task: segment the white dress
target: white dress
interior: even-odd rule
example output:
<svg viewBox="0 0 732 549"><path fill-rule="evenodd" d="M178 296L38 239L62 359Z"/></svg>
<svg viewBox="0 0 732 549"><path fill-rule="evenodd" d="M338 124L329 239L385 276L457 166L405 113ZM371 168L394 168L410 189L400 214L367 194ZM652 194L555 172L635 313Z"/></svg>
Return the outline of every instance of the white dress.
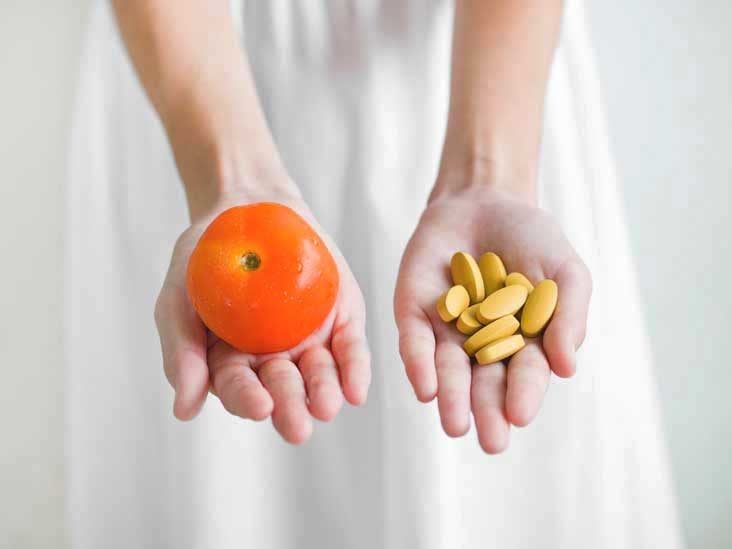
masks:
<svg viewBox="0 0 732 549"><path fill-rule="evenodd" d="M68 521L73 548L332 548L336 549L573 548L678 548L681 543L650 362L593 63L586 36L581 5L568 1L562 38L549 87L541 173L541 204L555 214L593 273L595 285L588 335L574 380L553 380L541 413L528 429L513 429L510 450L498 457L482 454L473 432L459 440L450 439L440 429L436 406L417 403L399 361L391 301L400 254L416 222L435 176L446 117L452 4L443 0L356 0L337 2L250 0L238 6L243 35L266 113L285 162L321 223L338 242L365 291L375 374L366 408L347 408L331 424L318 424L311 441L301 448L286 445L267 422L253 423L231 417L212 396L194 423L178 423L171 415L172 393L163 375L152 309L176 237L186 226L187 215L181 185L161 126L144 96L123 49L107 1L94 4L84 55L73 134L68 192L66 298Z"/></svg>

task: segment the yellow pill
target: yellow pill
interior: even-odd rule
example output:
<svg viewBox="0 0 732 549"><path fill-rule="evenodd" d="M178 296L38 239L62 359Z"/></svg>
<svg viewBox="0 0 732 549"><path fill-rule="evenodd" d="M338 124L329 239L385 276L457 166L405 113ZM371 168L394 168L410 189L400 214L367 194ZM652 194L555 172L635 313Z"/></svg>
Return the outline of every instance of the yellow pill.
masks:
<svg viewBox="0 0 732 549"><path fill-rule="evenodd" d="M477 319L485 325L504 316L515 314L525 303L528 295L528 291L524 286L516 285L512 285L500 289L491 294L481 303L476 315Z"/></svg>
<svg viewBox="0 0 732 549"><path fill-rule="evenodd" d="M521 317L521 329L523 334L527 337L535 337L545 328L552 316L556 307L558 296L558 288L555 282L550 279L545 279L538 283L534 290L528 298L524 307Z"/></svg>
<svg viewBox="0 0 732 549"><path fill-rule="evenodd" d="M475 355L477 360L478 364L483 365L491 364L502 360L516 353L525 346L525 342L521 334L518 334L500 339L480 349Z"/></svg>
<svg viewBox="0 0 732 549"><path fill-rule="evenodd" d="M525 287L530 294L533 291L534 287L528 279L522 274L518 272L513 272L508 274L505 280L505 286L516 285L520 285Z"/></svg>
<svg viewBox="0 0 732 549"><path fill-rule="evenodd" d="M507 315L493 322L482 328L466 340L463 345L464 350L471 356L480 349L493 342L511 335L515 333L519 327L519 321L511 315Z"/></svg>
<svg viewBox="0 0 732 549"><path fill-rule="evenodd" d="M458 317L456 325L458 331L466 335L472 335L484 326L476 319L475 314L480 305L480 303L469 307Z"/></svg>
<svg viewBox="0 0 732 549"><path fill-rule="evenodd" d="M483 279L480 270L476 261L470 254L463 252L456 252L452 257L450 265L451 273L453 284L464 286L468 292L470 297L471 303L477 303L481 301L485 298L485 292Z"/></svg>
<svg viewBox="0 0 732 549"><path fill-rule="evenodd" d="M437 310L441 319L446 322L450 322L459 316L469 305L470 298L466 289L463 286L457 285L452 287L439 298L437 304Z"/></svg>
<svg viewBox="0 0 732 549"><path fill-rule="evenodd" d="M484 283L486 296L505 286L506 270L502 261L498 255L491 252L487 252L480 257L479 262L479 267Z"/></svg>

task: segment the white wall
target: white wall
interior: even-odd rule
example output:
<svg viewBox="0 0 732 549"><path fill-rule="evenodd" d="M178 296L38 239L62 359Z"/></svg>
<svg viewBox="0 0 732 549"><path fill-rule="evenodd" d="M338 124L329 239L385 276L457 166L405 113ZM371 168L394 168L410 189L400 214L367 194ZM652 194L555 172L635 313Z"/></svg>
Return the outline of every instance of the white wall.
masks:
<svg viewBox="0 0 732 549"><path fill-rule="evenodd" d="M728 463L732 448L727 426L731 420L726 391L732 384L732 372L724 350L727 314L732 311L730 221L732 163L727 148L727 131L732 128L732 64L732 36L728 31L732 8L727 0L639 0L635 2L588 2L608 103L619 170L624 179L626 204L658 366L660 387L688 537L692 547L714 549L732 546L732 531L725 521L732 503L732 476ZM3 373L0 390L0 541L18 549L63 546L63 481L62 390L60 323L61 202L69 107L74 84L80 33L87 1L60 3L36 0L0 4L0 272L0 363Z"/></svg>

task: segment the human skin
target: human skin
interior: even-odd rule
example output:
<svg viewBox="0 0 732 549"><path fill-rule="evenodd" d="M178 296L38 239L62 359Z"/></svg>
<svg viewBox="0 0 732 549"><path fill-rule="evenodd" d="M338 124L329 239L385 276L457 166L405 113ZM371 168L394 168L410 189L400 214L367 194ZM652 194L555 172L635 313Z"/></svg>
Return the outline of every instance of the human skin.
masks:
<svg viewBox="0 0 732 549"><path fill-rule="evenodd" d="M165 372L175 391L174 414L182 420L196 416L210 389L231 413L258 421L271 416L274 426L287 442L302 443L312 434L312 417L327 421L336 415L344 400L357 405L366 400L370 376L362 293L341 253L316 222L280 159L261 109L247 61L225 1L114 0L114 6L121 33L141 81L166 130L184 186L192 224L179 238L155 309ZM490 452L506 448L509 422L525 425L537 411L549 376L549 364L559 376L573 373L574 348L582 339L589 276L552 219L534 206L536 165L544 91L561 12L560 2L530 3L498 1L457 1L450 115L440 170L429 204L403 257L395 298L395 314L400 333L400 351L419 400L437 398L445 432L455 436L466 432L472 405L482 447ZM327 242L339 266L342 288L334 311L321 329L295 348L284 353L262 356L241 354L207 331L188 301L184 283L185 264L199 235L216 215L230 206L266 200L287 204L307 218ZM444 273L435 268L434 249L447 253L455 249L497 251L513 268L533 277L556 276L561 295L559 308L545 336L545 353L534 343L513 358L507 370L502 366L471 370L466 357L457 354L458 337L433 317L434 292L445 287ZM498 224L478 232L476 223L455 225L451 210L476 219L482 206L509 219L518 214L526 221L525 233L506 234ZM514 253L521 238L532 242L523 261ZM422 268L431 274L419 287L413 274Z"/></svg>
<svg viewBox="0 0 732 549"><path fill-rule="evenodd" d="M335 416L345 400L356 406L365 403L370 381L370 357L365 332L365 308L361 291L342 254L319 226L283 166L259 104L245 53L241 48L226 1L195 2L191 0L119 0L113 3L121 32L140 79L165 128L183 181L192 225L181 234L173 250L169 270L157 301L155 315L161 342L165 374L175 390L174 415L181 420L191 419L197 414L211 390L230 413L256 421L271 417L275 429L290 443L300 444L309 438L313 427L312 417L326 422ZM192 307L185 289L185 271L189 256L203 230L220 213L231 206L268 200L288 205L309 221L327 244L339 267L340 289L334 309L321 328L293 349L270 355L254 355L239 352L207 330Z"/></svg>
<svg viewBox="0 0 732 549"><path fill-rule="evenodd" d="M589 272L551 216L537 207L536 183L544 98L561 18L560 0L536 2L457 0L455 14L449 119L439 172L427 206L404 253L399 272L394 301L402 359L418 400L428 402L436 397L443 427L449 436L461 436L469 431L472 413L481 447L488 453L499 453L508 447L510 425L525 426L535 418L547 388L551 372L566 378L575 373L575 353L583 341L592 283ZM559 303L542 341L532 340L508 361L488 366L472 366L461 346L463 336L440 320L434 308L438 297L450 283L447 270L434 267L449 264L450 254L461 249L477 256L486 251L497 252L510 270L524 273L535 283L544 278L553 278L559 286Z"/></svg>

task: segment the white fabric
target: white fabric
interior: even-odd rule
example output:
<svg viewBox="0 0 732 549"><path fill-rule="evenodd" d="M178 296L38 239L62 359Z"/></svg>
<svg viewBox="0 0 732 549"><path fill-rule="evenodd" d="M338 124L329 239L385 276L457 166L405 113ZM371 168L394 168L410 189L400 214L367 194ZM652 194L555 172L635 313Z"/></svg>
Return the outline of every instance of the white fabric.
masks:
<svg viewBox="0 0 732 549"><path fill-rule="evenodd" d="M543 205L555 214L594 274L595 287L588 335L574 380L553 380L538 420L527 429L513 430L511 448L495 458L481 453L473 432L457 441L442 433L435 406L416 402L398 358L391 300L401 250L413 229L436 172L447 106L451 3L437 0L332 2L252 0L241 5L243 33L266 113L287 165L319 220L340 244L366 294L375 379L367 407L345 410L332 424L318 424L311 442L299 449L285 445L267 422L257 424L230 417L213 397L195 422L182 424L171 418L171 392L163 376L151 310L176 236L187 224L182 191L164 134L130 67L106 1L95 4L83 64L73 136L68 193L68 260L66 284L68 520L73 547L277 548L612 548L681 546L647 347L596 81L579 5L570 1L548 96L541 179Z"/></svg>

